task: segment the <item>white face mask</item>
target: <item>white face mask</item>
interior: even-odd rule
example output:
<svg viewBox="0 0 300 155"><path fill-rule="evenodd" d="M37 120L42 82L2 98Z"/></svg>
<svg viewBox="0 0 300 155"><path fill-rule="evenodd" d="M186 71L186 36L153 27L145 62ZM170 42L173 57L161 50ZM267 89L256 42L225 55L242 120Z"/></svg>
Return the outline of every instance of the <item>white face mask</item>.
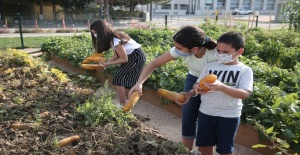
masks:
<svg viewBox="0 0 300 155"><path fill-rule="evenodd" d="M220 54L217 52L216 51L215 55L217 58L219 63L225 64L235 61L235 59L232 59L233 54Z"/></svg>
<svg viewBox="0 0 300 155"><path fill-rule="evenodd" d="M97 38L97 34L93 33L94 37Z"/></svg>
<svg viewBox="0 0 300 155"><path fill-rule="evenodd" d="M177 53L179 56L184 57L190 56L194 54L194 52L188 53L182 52L174 47L171 49L172 51L172 49L176 52L174 53Z"/></svg>

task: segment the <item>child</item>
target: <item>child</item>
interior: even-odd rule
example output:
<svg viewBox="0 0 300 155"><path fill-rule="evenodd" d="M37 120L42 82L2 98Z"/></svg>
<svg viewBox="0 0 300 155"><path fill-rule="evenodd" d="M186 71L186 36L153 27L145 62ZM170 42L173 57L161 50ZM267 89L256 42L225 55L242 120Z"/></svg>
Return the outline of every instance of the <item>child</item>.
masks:
<svg viewBox="0 0 300 155"><path fill-rule="evenodd" d="M239 62L238 58L244 51L245 40L242 34L238 32L232 31L222 34L217 41L217 51L216 56L219 60L216 62L208 63L203 69L198 79L196 84L194 84L194 90L201 94L201 104L198 117L198 126L196 144L199 148L198 150L203 154L208 155L213 155L213 148L216 144L216 151L222 155L234 155L234 140L240 121L241 112L243 104L241 100L247 98L253 89L253 73L252 69L241 62ZM216 82L212 83L208 83L204 84L212 91L207 92L203 92L201 88L198 85L199 81L206 75L211 73L217 75L218 78Z"/></svg>
<svg viewBox="0 0 300 155"><path fill-rule="evenodd" d="M186 78L184 88L184 92L189 92L192 88L202 70L203 66L209 62L216 61L215 53L216 41L206 35L204 31L198 27L192 26L185 26L178 31L173 37L174 47L165 53L148 63L143 70L136 85L130 90L129 94L131 94L133 90L137 90L142 94L142 87L144 82L151 74L156 68L161 66L173 60L178 58L182 58L187 65L189 70ZM189 102L182 107L182 141L185 147L192 151L193 148L194 140L196 136L196 127L198 115L198 111L201 101L199 96L189 100Z"/></svg>
<svg viewBox="0 0 300 155"><path fill-rule="evenodd" d="M121 106L125 105L126 101L128 98L128 94L129 90L137 81L141 72L146 61L146 57L145 54L141 48L141 45L129 37L126 33L122 32L114 31L108 23L103 20L96 20L91 24L90 29L94 47L97 52L100 53L107 51L112 48L115 54L106 62L100 62L101 65L108 66L117 64L121 64L119 68L113 78L112 84L116 86L116 90L120 101Z"/></svg>

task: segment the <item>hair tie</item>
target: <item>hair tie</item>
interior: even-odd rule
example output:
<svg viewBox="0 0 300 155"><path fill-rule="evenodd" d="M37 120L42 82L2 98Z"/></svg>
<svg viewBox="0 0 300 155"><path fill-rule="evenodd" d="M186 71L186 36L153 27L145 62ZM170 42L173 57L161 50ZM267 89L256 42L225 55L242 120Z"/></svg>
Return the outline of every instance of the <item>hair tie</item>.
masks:
<svg viewBox="0 0 300 155"><path fill-rule="evenodd" d="M210 41L210 37L208 36L206 36L204 41L202 45L204 45L208 43Z"/></svg>

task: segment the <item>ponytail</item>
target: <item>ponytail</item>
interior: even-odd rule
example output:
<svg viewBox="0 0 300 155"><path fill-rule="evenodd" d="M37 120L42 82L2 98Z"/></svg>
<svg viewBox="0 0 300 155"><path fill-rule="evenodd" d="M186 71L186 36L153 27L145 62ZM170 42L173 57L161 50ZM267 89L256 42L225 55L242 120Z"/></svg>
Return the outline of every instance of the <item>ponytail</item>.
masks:
<svg viewBox="0 0 300 155"><path fill-rule="evenodd" d="M204 47L210 50L215 49L217 45L217 42L210 37L208 36L207 35L204 43L203 46Z"/></svg>

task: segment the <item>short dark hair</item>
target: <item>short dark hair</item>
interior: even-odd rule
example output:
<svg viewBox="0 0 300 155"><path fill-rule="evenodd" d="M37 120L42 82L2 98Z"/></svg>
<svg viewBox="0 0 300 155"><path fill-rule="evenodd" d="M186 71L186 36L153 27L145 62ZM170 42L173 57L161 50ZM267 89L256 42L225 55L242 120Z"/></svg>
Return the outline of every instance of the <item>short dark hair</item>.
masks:
<svg viewBox="0 0 300 155"><path fill-rule="evenodd" d="M242 33L235 31L230 31L228 32L227 32L223 34L218 38L217 43L224 43L232 46L235 50L239 50L240 48L244 48L245 44L245 39Z"/></svg>
<svg viewBox="0 0 300 155"><path fill-rule="evenodd" d="M204 31L198 27L194 26L186 26L182 28L173 36L173 40L176 42L189 49L191 49L194 47L204 47L210 49L210 50L215 48L216 46L216 41L215 41L211 38L207 37Z"/></svg>

